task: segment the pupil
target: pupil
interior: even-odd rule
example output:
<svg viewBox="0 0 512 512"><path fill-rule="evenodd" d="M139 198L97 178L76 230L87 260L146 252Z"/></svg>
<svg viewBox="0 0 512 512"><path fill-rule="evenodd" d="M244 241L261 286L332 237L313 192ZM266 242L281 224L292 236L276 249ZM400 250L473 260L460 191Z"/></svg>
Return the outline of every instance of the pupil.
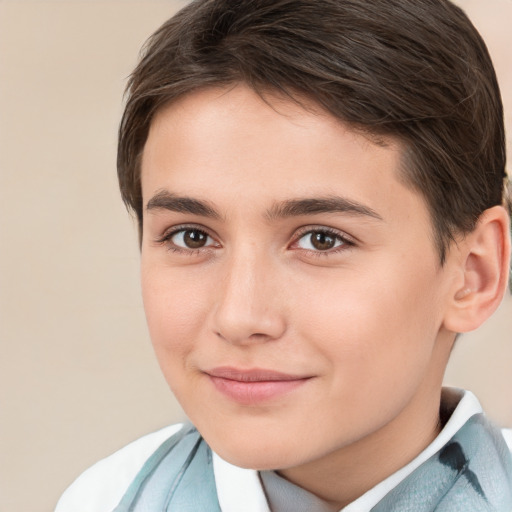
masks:
<svg viewBox="0 0 512 512"><path fill-rule="evenodd" d="M319 232L312 234L311 238L312 244L316 249L321 250L327 250L332 248L335 244L335 239L331 235L324 233Z"/></svg>
<svg viewBox="0 0 512 512"><path fill-rule="evenodd" d="M200 231L196 230L187 230L184 234L184 241L187 247L192 248L200 248L204 246L206 242L207 238L206 234Z"/></svg>

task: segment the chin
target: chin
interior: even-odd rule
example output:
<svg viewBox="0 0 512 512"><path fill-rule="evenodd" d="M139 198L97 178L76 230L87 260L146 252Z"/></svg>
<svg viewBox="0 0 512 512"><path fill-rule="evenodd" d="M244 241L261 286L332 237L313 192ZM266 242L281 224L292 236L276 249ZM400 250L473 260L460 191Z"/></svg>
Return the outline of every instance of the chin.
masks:
<svg viewBox="0 0 512 512"><path fill-rule="evenodd" d="M229 444L222 441L209 443L206 439L212 450L223 459L231 464L245 469L262 470L279 470L295 466L301 464L300 455L296 449L294 450L289 447L283 446L283 444L249 442L246 440L239 443L230 442Z"/></svg>
<svg viewBox="0 0 512 512"><path fill-rule="evenodd" d="M280 470L297 465L284 457L274 454L250 453L245 453L226 451L219 451L214 450L221 458L233 465L242 468L263 471Z"/></svg>

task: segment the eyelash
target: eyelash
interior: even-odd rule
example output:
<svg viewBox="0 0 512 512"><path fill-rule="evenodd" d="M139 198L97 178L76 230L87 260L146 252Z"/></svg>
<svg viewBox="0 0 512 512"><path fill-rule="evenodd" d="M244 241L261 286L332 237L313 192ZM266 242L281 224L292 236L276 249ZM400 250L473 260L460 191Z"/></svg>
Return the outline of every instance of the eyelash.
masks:
<svg viewBox="0 0 512 512"><path fill-rule="evenodd" d="M303 237L316 233L320 233L331 237L337 241L341 242L340 246L325 250L315 250L301 249L314 257L324 257L351 249L357 244L353 239L344 233L334 230L334 229L321 226L307 226L298 230L292 242L289 247L293 248ZM212 239L215 239L206 230L193 225L179 225L166 232L154 241L159 244L167 245L167 250L175 253L179 253L192 256L211 251L215 245L204 246L196 249L179 247L172 242L172 238L181 232L194 231L202 234ZM298 247L296 250L302 250Z"/></svg>
<svg viewBox="0 0 512 512"><path fill-rule="evenodd" d="M214 246L201 247L196 249L179 247L172 242L172 238L181 232L194 231L205 235L213 239L215 238L209 234L207 230L198 227L193 225L179 225L181 226L176 226L172 229L166 232L160 237L155 240L156 243L167 246L167 250L173 252L192 256L205 253L205 251L211 251Z"/></svg>
<svg viewBox="0 0 512 512"><path fill-rule="evenodd" d="M330 228L322 226L307 226L300 229L294 237L294 241L292 242L291 246L298 244L299 241L307 235L311 235L316 233L320 233L331 237L337 241L342 242L339 246L322 251L323 250L315 250L301 249L308 252L308 254L314 257L327 257L350 249L356 245L356 241L346 234Z"/></svg>

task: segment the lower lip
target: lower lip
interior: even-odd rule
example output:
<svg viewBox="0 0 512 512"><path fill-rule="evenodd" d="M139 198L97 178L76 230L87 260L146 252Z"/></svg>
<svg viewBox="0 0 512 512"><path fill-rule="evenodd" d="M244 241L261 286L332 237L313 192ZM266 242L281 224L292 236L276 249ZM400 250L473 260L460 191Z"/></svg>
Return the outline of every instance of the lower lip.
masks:
<svg viewBox="0 0 512 512"><path fill-rule="evenodd" d="M277 398L303 385L308 379L265 381L241 381L228 379L219 377L209 376L216 389L229 398L234 401L244 405L254 405Z"/></svg>

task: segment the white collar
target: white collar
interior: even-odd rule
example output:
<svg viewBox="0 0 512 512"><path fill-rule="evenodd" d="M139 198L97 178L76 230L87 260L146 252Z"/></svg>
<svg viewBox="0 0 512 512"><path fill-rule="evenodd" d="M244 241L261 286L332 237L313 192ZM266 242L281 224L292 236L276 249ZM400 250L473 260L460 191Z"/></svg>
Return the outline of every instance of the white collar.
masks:
<svg viewBox="0 0 512 512"><path fill-rule="evenodd" d="M478 400L471 392L448 388L444 388L443 392L451 400L455 399L462 393L462 397L443 429L433 442L414 459L408 464L381 482L343 509L343 512L364 512L369 511L395 487L423 463L442 448L462 427L472 416L482 412L482 408ZM218 499L222 512L238 512L242 509L247 512L270 512L268 504L257 471L240 468L229 463L213 452L213 463Z"/></svg>
<svg viewBox="0 0 512 512"><path fill-rule="evenodd" d="M269 507L258 475L256 470L245 469L232 465L213 452L213 464L218 501L222 512L240 512L241 509L247 512L271 512Z"/></svg>

